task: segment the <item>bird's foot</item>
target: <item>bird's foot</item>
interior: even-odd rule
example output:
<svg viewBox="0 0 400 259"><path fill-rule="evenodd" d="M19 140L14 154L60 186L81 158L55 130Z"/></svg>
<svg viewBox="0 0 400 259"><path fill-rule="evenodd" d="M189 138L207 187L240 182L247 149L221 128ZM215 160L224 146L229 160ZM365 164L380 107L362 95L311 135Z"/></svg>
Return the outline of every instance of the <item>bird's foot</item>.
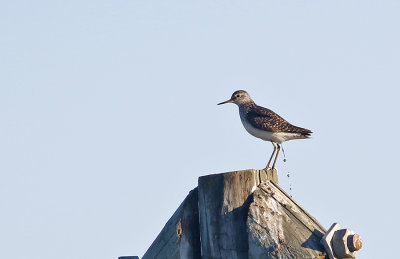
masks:
<svg viewBox="0 0 400 259"><path fill-rule="evenodd" d="M267 171L271 171L278 170L274 167L267 167L263 169L261 169L267 172Z"/></svg>
<svg viewBox="0 0 400 259"><path fill-rule="evenodd" d="M263 171L268 172L278 171L279 170L275 168L277 167L267 167L269 168L265 167L267 168L262 169Z"/></svg>

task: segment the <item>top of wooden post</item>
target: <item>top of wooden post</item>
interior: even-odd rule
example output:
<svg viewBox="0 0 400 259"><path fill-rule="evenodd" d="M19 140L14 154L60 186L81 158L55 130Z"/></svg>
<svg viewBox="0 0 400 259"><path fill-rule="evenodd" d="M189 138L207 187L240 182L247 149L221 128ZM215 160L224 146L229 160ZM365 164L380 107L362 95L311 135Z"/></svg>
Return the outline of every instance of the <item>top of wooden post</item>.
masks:
<svg viewBox="0 0 400 259"><path fill-rule="evenodd" d="M324 258L325 254L324 248L319 242L326 231L318 222L285 192L278 185L278 179L277 170L262 170L250 169L244 170L203 176L198 178L198 186L190 193L167 223L164 228L143 257L143 259L161 259L165 258L176 259L191 258L195 259L206 258L222 259L227 258L252 258L256 259L275 258Z"/></svg>

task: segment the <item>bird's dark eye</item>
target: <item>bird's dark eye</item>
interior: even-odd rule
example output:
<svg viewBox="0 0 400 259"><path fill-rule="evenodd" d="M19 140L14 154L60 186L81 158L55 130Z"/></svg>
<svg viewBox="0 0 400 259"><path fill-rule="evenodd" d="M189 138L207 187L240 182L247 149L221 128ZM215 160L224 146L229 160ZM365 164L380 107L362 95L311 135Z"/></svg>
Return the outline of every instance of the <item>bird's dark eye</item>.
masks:
<svg viewBox="0 0 400 259"><path fill-rule="evenodd" d="M241 96L238 94L234 97L239 98Z"/></svg>

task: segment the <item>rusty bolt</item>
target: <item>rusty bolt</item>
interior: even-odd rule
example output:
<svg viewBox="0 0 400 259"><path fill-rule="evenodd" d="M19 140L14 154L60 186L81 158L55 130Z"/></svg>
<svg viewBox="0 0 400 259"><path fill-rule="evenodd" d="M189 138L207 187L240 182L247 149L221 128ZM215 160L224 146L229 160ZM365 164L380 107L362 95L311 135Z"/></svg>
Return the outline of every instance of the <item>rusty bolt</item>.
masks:
<svg viewBox="0 0 400 259"><path fill-rule="evenodd" d="M330 228L325 234L321 241L330 259L345 258L349 259L352 258L356 258L355 253L362 248L362 240L360 236L349 229L342 229L339 223L334 223Z"/></svg>
<svg viewBox="0 0 400 259"><path fill-rule="evenodd" d="M353 234L355 235L349 235L347 239L347 243L348 249L352 252L360 250L362 247L362 241L361 237L357 234Z"/></svg>

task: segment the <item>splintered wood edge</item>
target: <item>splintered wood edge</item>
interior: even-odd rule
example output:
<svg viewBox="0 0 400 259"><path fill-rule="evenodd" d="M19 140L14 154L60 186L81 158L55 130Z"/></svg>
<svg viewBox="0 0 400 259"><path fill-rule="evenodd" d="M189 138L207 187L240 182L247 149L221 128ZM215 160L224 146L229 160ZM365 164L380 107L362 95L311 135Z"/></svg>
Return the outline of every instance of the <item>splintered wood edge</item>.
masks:
<svg viewBox="0 0 400 259"><path fill-rule="evenodd" d="M273 187L279 190L283 195L285 197L291 202L315 224L319 229L316 230L318 230L323 234L319 236L321 239L326 232L327 232L325 228L312 216L300 205L288 194L278 185L275 184L271 181L267 181L262 183L258 186L258 187L262 190L267 193L270 193L270 191L264 189L262 185L263 184L269 184ZM306 227L313 233L314 229L310 229L310 226L300 218L298 216L296 212L295 214L293 210L288 209L290 213L300 221ZM277 200L275 196L272 196L275 200L283 206L282 201L278 200Z"/></svg>

